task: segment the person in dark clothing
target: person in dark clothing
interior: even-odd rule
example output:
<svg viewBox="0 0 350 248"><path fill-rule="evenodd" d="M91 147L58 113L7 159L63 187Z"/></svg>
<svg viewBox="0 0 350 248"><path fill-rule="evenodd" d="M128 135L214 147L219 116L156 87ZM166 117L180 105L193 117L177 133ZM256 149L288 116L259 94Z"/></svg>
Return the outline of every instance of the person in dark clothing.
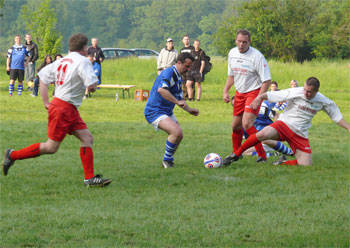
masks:
<svg viewBox="0 0 350 248"><path fill-rule="evenodd" d="M195 81L195 84L197 88L197 101L200 101L202 89L201 87L201 83L203 80L203 72L205 65L205 55L204 51L200 48L200 41L195 39L194 44L194 50L192 50L192 54L195 59L195 60L192 65L191 69L187 74L187 80L186 84L188 95L189 101L193 100L193 84Z"/></svg>
<svg viewBox="0 0 350 248"><path fill-rule="evenodd" d="M92 54L95 62L97 62L100 66L103 61L104 61L105 57L101 48L99 47L98 46L98 39L96 38L92 38L91 41L91 46L88 47L88 55ZM101 82L102 74L102 65L101 67L101 72L98 77L99 81L100 82Z"/></svg>
<svg viewBox="0 0 350 248"><path fill-rule="evenodd" d="M186 53L184 52L191 53L192 55L192 51L194 50L194 48L191 44L190 46L190 39L188 35L186 33L183 37L182 41L184 45L184 46L180 51L180 53ZM187 79L186 75L187 74L183 75L183 91L185 101L187 98L188 100L188 94L186 85ZM194 86L193 84L192 88L192 90Z"/></svg>
<svg viewBox="0 0 350 248"><path fill-rule="evenodd" d="M24 45L29 53L29 55L26 59L25 66L25 78L28 85L33 85L33 83L35 76L35 67L36 61L39 57L38 47L37 46L32 40L32 38L30 34L26 34L26 38L25 36L26 41Z"/></svg>

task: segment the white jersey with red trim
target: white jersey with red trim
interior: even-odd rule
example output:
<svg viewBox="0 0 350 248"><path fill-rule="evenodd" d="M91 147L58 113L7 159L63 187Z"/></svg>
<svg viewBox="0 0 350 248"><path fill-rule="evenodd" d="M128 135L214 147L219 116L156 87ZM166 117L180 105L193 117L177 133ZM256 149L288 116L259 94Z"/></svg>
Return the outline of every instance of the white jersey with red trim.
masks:
<svg viewBox="0 0 350 248"><path fill-rule="evenodd" d="M240 53L237 47L231 49L228 55L228 76L234 76L234 85L236 89L239 93L244 93L252 91L260 88L263 82L271 80L270 70L267 62L262 54L255 48L251 47L244 53Z"/></svg>
<svg viewBox="0 0 350 248"><path fill-rule="evenodd" d="M271 91L267 92L268 101L273 102L277 102L288 101L287 107L285 109L283 113L279 116L278 120L282 121L295 133L305 138L308 138L308 130L312 124L312 120L318 111L323 110L333 121L337 123L343 118L341 113L339 109L335 103L331 100L320 93L316 93L315 97L309 100L306 99L304 95L304 87L299 87L278 91Z"/></svg>
<svg viewBox="0 0 350 248"><path fill-rule="evenodd" d="M76 52L70 52L68 55L44 67L38 74L41 81L48 85L53 82L55 83L55 97L72 104L78 108L81 104L84 96L85 88L93 84L97 83L98 79L94 72L92 64L87 58L83 56Z"/></svg>

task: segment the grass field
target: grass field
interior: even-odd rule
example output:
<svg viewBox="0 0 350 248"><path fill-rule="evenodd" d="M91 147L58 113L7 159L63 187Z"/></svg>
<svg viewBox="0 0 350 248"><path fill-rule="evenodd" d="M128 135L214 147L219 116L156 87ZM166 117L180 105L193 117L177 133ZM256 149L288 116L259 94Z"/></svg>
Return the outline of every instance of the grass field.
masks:
<svg viewBox="0 0 350 248"><path fill-rule="evenodd" d="M79 155L79 142L73 137L67 137L56 154L16 162L6 177L0 176L1 198L0 247L350 247L350 138L347 132L333 123L325 113L320 113L314 118L313 126L309 131L314 167L276 167L269 164L256 164L254 158L248 157L227 168L209 170L203 167L203 160L206 153L215 152L225 157L231 150L231 122L232 108L221 100L227 72L226 60L213 58L214 66L203 85L203 97L201 102L189 102L190 106L199 108L201 112L197 118L178 108L174 111L183 129L184 138L175 156L176 168L169 170L161 169L161 163L166 135L161 132L155 132L145 121L143 115L144 102L135 102L132 98L115 101L115 90L102 89L83 102L79 112L94 136L95 171L114 181L108 188L88 189L83 186L83 173ZM8 97L8 79L3 69L0 74L0 150L7 148L19 149L36 142L46 141L47 115L40 98L31 98L28 91L21 97ZM350 122L350 73L346 61L297 63L284 63L269 61L272 76L279 84L280 88L286 88L292 78L302 83L310 76L317 76L321 82L320 91L338 104L346 120ZM156 76L156 64L154 60L127 59L103 62L103 83L135 84L140 89L150 89Z"/></svg>

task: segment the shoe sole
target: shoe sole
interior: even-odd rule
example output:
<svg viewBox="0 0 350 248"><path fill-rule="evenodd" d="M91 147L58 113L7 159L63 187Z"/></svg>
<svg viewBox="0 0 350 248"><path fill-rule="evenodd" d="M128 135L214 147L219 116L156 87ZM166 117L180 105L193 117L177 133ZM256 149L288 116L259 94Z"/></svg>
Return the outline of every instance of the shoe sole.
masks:
<svg viewBox="0 0 350 248"><path fill-rule="evenodd" d="M8 168L7 170L7 173L5 173L5 168L4 164L6 159L7 153L10 149L5 149L4 158L2 162L2 172L4 176L7 176L8 172Z"/></svg>
<svg viewBox="0 0 350 248"><path fill-rule="evenodd" d="M93 187L105 187L109 185L112 181L110 180L106 180L108 181L104 181L104 182L100 184L90 185L89 184L84 186L88 187L86 188Z"/></svg>

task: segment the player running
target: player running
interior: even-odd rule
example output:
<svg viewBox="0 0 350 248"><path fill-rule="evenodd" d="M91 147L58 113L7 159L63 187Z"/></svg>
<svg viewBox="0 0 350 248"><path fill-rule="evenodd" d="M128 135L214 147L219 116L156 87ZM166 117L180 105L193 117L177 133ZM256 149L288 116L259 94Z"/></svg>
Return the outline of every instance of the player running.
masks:
<svg viewBox="0 0 350 248"><path fill-rule="evenodd" d="M48 65L41 70L38 75L40 79L40 91L43 101L44 106L48 111L48 140L44 143L36 143L20 150L6 149L4 160L2 165L3 173L6 176L10 167L18 160L36 157L45 154L52 154L56 153L61 143L67 134L76 136L81 142L80 155L85 175L84 186L106 186L111 183L111 180L102 178L102 175L94 175L93 155L92 147L93 137L86 125L80 116L77 109L81 104L84 96L85 88L88 87L91 92L95 91L98 80L94 72L90 61L86 58L88 38L83 34L74 34L69 39L69 54L65 57L54 62ZM56 87L55 92L55 97L49 104L48 87L51 82L55 82Z"/></svg>
<svg viewBox="0 0 350 248"><path fill-rule="evenodd" d="M198 109L191 108L188 106L183 98L182 85L182 79L181 75L183 75L189 70L194 59L192 55L188 53L182 53L178 56L176 64L162 71L160 75L157 77L151 90L150 96L145 107L144 114L146 119L156 130L160 129L168 133L164 156L162 162L162 166L165 168L170 168L174 166L174 160L173 156L183 137L182 130L178 122L173 113L173 111L175 104L191 114L196 116L200 113Z"/></svg>
<svg viewBox="0 0 350 248"><path fill-rule="evenodd" d="M256 97L249 107L253 109L258 108L262 100L268 100L272 102L288 101L288 105L277 121L257 133L252 135L241 145L239 149L229 156L229 164L234 161L237 161L242 153L250 147L264 140L274 140L287 141L292 149L294 153L296 160L288 160L283 156L274 164L295 165L300 165L307 166L312 165L312 153L308 138L308 130L311 126L311 122L316 113L321 110L325 111L330 118L340 126L346 129L350 132L350 128L348 124L343 118L339 109L335 103L320 93L318 91L320 84L319 80L313 76L307 79L304 87L292 88L284 90L265 93Z"/></svg>

